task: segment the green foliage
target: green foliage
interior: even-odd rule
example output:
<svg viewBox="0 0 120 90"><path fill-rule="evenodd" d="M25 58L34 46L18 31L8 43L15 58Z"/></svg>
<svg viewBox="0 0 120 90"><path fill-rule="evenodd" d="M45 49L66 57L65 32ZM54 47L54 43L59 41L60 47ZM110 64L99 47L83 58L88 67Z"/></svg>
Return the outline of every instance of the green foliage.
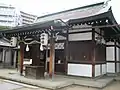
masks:
<svg viewBox="0 0 120 90"><path fill-rule="evenodd" d="M0 26L0 30L7 30L11 28L12 27L6 26Z"/></svg>

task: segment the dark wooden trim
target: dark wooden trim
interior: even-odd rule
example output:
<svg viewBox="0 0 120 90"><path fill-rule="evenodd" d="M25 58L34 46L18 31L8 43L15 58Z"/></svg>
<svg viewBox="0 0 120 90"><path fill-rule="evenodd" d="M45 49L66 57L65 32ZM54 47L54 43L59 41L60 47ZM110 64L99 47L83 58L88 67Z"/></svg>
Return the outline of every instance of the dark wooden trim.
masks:
<svg viewBox="0 0 120 90"><path fill-rule="evenodd" d="M95 64L92 64L92 78L96 77L95 76Z"/></svg>
<svg viewBox="0 0 120 90"><path fill-rule="evenodd" d="M120 63L120 61L105 61L108 63Z"/></svg>
<svg viewBox="0 0 120 90"><path fill-rule="evenodd" d="M87 33L92 32L92 30L88 30L86 31L82 31L70 32L68 33L71 34L82 33ZM74 30L73 29L73 31L74 31Z"/></svg>
<svg viewBox="0 0 120 90"><path fill-rule="evenodd" d="M115 41L115 49L114 47L115 53L114 52L115 58L115 71L117 74L117 62L116 64L117 58L117 50L116 43L116 39Z"/></svg>
<svg viewBox="0 0 120 90"><path fill-rule="evenodd" d="M95 41L95 30L93 28L92 33L92 41Z"/></svg>
<svg viewBox="0 0 120 90"><path fill-rule="evenodd" d="M106 45L106 47L115 47L115 45Z"/></svg>
<svg viewBox="0 0 120 90"><path fill-rule="evenodd" d="M86 61L81 61L73 60L71 61L67 61L67 63L71 63L78 64L92 64L92 62L88 61L84 62ZM99 61L101 62L96 61L95 64L95 65L100 64L106 64L106 61Z"/></svg>
<svg viewBox="0 0 120 90"><path fill-rule="evenodd" d="M106 47L115 47L115 46L119 48L120 48L120 46L116 45L106 45Z"/></svg>
<svg viewBox="0 0 120 90"><path fill-rule="evenodd" d="M102 64L100 64L100 73L102 76Z"/></svg>

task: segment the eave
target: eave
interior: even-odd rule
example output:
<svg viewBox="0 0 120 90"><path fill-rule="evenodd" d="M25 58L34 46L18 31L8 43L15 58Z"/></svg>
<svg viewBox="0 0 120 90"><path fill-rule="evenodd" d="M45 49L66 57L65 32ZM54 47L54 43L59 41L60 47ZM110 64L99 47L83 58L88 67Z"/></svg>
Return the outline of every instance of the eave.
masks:
<svg viewBox="0 0 120 90"><path fill-rule="evenodd" d="M112 10L109 10L109 11L96 15L88 17L75 19L69 20L68 23L70 25L83 23L95 21L105 19L107 19L111 21L111 25L116 25L115 28L116 29L113 29L116 34L119 33L120 33L120 29L117 25L117 23L113 15Z"/></svg>

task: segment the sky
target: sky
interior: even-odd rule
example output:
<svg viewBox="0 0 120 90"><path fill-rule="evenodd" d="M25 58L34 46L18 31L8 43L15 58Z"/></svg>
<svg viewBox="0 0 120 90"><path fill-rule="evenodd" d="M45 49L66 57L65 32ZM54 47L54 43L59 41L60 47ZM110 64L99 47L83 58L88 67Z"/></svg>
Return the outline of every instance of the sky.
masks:
<svg viewBox="0 0 120 90"><path fill-rule="evenodd" d="M105 0L0 0L0 3L9 4L14 6L18 8L18 9L28 13L33 14L39 16L40 16L52 13L61 11L70 9L83 6L88 5L95 3L101 2L103 1L107 1ZM120 23L120 12L118 12L120 8L119 2L120 2L119 0L111 0L110 5L112 5L113 13L118 23Z"/></svg>

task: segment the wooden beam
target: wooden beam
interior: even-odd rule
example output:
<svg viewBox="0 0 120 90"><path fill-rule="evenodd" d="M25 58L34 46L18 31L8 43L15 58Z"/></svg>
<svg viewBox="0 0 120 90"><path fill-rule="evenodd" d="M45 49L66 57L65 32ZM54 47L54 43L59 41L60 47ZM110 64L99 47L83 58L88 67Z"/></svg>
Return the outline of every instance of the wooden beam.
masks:
<svg viewBox="0 0 120 90"><path fill-rule="evenodd" d="M24 43L21 42L20 45L20 75L24 74L23 73L23 65L24 53Z"/></svg>

